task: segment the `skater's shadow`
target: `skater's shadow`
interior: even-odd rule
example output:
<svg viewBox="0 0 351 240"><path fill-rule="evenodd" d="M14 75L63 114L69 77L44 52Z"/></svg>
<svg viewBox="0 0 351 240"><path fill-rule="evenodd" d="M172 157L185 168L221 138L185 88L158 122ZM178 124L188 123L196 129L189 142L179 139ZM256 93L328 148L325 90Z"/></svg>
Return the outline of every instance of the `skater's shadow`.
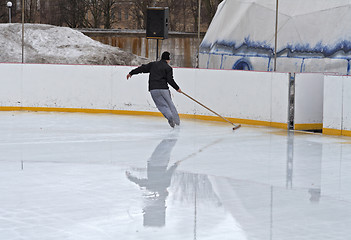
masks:
<svg viewBox="0 0 351 240"><path fill-rule="evenodd" d="M177 162L168 168L170 157L171 152L177 141L178 140L174 138L162 140L155 149L151 156L147 162L147 178L140 178L133 176L130 172L126 171L126 175L128 179L147 191L147 194L145 194L145 205L143 209L144 221L144 226L161 227L165 225L166 207L166 199L168 195L168 191L167 189L171 183L172 176L180 162Z"/></svg>

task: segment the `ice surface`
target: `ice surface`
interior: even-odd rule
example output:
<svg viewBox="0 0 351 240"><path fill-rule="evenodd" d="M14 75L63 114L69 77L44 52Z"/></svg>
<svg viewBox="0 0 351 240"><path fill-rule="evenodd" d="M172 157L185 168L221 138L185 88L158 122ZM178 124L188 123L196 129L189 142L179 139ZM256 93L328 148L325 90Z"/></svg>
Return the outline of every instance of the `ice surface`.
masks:
<svg viewBox="0 0 351 240"><path fill-rule="evenodd" d="M90 239L177 239L300 240L348 239L351 234L351 174L351 139L302 133L262 127L244 126L233 133L231 124L206 122L198 120L183 120L179 129L171 130L165 118L98 114L62 113L0 112L0 239L52 240L61 239L83 240Z"/></svg>

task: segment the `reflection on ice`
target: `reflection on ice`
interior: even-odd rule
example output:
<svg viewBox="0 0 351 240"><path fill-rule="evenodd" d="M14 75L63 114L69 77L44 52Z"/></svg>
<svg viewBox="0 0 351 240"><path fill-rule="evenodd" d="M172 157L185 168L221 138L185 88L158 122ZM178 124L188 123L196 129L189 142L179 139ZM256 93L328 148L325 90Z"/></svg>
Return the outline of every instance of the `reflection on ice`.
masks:
<svg viewBox="0 0 351 240"><path fill-rule="evenodd" d="M289 131L287 135L287 163L286 186L287 189L291 189L294 187L307 187L311 202L319 202L321 193L321 172L322 164L321 166L323 145L321 143L309 142L302 142L298 144L294 144L294 131ZM297 159L302 160L297 163L299 164L303 164L303 166L299 167L299 171L295 172L298 176L297 182L295 179L295 185L293 179L294 175L294 154Z"/></svg>
<svg viewBox="0 0 351 240"><path fill-rule="evenodd" d="M163 129L164 123L162 118L149 118L121 116L81 114L33 113L8 113L2 112L0 119L0 239L12 240L17 239L31 240L36 239L54 240L71 239L77 240L142 239L191 239L282 240L344 240L351 236L351 174L351 147L349 138L338 138L266 128L244 126L234 133L225 125L184 120L179 132L170 132L168 128Z"/></svg>
<svg viewBox="0 0 351 240"><path fill-rule="evenodd" d="M166 199L168 195L167 189L171 183L171 178L174 172L178 165L178 163L173 164L169 169L168 166L170 159L170 155L173 148L176 143L177 139L164 139L155 149L147 163L147 178L140 178L134 177L131 173L127 171L126 174L127 178L141 187L145 188L148 192L145 196L144 219L144 226L154 226L160 227L165 225L166 203Z"/></svg>
<svg viewBox="0 0 351 240"><path fill-rule="evenodd" d="M302 239L306 236L310 239L327 239L318 235L315 229L305 222L308 221L322 226L327 218L330 226L338 231L345 231L338 221L334 221L330 216L330 207L333 208L334 213L342 215L344 211L344 206L337 206L335 200L326 196L321 200L322 184L321 180L322 174L322 166L323 146L322 142L301 139L292 132L288 132L285 139L286 153L281 160L285 158L286 164L285 186L281 185L276 186L257 181L253 178L249 180L238 179L235 175L231 177L226 177L188 172L189 169L181 168L174 172L179 163L184 161L177 161L169 167L171 152L177 139L165 139L157 146L148 162L147 169L147 179L135 179L128 174L128 178L155 195L144 196L144 226L166 226L166 209L176 206L178 210L185 205L192 208L193 214L192 226L194 240L207 228L217 229L217 234L222 235L218 226L222 226L227 232L236 233L236 239L242 240L249 239L257 240L288 239ZM221 212L226 216L230 215L230 222L227 217L222 218L217 214ZM168 218L177 218L173 211L168 214ZM347 207L347 215L351 217L351 209ZM218 155L215 161L225 160ZM193 157L197 154L192 153L186 159ZM141 184L145 181L153 184ZM139 175L142 175L143 170L139 170ZM170 192L170 199L165 200ZM223 139L215 141L215 145ZM196 161L201 162L201 156ZM203 148L196 152L203 152ZM234 166L236 159L232 159ZM343 220L350 222L349 218ZM183 140L178 140L179 145Z"/></svg>

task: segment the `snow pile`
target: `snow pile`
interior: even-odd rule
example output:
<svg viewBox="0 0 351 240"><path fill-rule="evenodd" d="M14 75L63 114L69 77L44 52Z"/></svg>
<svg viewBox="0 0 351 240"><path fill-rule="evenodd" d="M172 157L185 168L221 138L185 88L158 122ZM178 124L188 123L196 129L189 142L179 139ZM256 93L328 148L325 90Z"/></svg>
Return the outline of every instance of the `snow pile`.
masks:
<svg viewBox="0 0 351 240"><path fill-rule="evenodd" d="M78 31L65 27L58 27L49 25L37 24L25 24L24 39L25 44L24 51L25 63L44 63L67 64L85 64L108 65L139 65L150 60L123 51L118 48L103 44L88 37ZM22 24L0 24L0 41L1 47L0 58L0 62L22 62Z"/></svg>

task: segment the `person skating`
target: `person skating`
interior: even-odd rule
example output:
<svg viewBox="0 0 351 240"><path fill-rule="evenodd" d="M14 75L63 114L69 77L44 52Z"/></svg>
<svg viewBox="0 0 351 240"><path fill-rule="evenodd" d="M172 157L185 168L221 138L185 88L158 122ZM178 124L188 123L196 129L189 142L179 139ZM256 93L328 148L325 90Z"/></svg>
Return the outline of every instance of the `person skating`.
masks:
<svg viewBox="0 0 351 240"><path fill-rule="evenodd" d="M175 81L173 77L173 70L170 65L170 53L166 51L162 53L161 60L148 63L149 64L144 64L138 67L129 72L127 76L127 80L134 75L142 73L149 73L149 91L153 100L155 104L158 109L168 121L169 125L173 128L175 125L179 125L180 121L178 113L176 108L172 100L168 84L172 86L177 92L182 93L180 88Z"/></svg>

